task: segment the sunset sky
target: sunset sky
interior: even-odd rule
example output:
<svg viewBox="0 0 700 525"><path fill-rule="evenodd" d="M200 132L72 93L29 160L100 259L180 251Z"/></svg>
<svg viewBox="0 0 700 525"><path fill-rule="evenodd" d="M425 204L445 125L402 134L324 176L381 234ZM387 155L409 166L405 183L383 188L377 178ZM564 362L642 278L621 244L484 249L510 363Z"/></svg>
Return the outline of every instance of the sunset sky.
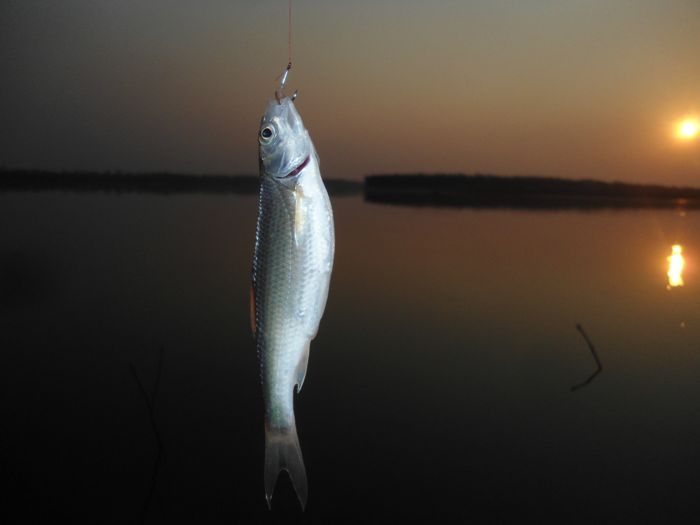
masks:
<svg viewBox="0 0 700 525"><path fill-rule="evenodd" d="M293 66L288 85L300 93L297 105L317 147L324 177L358 179L369 173L420 172L530 174L700 186L700 137L681 139L677 126L682 119L700 117L700 0L487 0L422 2L406 0L293 1ZM0 167L27 168L253 174L257 172L257 132L260 116L287 61L287 0L193 2L181 0L62 1L4 0L0 4Z"/></svg>

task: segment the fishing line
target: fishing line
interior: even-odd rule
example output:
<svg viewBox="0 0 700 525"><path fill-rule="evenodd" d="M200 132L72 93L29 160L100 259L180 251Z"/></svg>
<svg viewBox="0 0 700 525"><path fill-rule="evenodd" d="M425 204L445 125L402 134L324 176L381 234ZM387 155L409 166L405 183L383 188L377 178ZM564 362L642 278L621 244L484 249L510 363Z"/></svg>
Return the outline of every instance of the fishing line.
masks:
<svg viewBox="0 0 700 525"><path fill-rule="evenodd" d="M283 90L287 80L289 72L292 66L292 0L288 0L288 63L284 71L278 78L280 82L279 89L275 91L275 96L278 104L281 104L281 100L284 96ZM293 100L297 97L297 92L295 91L291 98Z"/></svg>
<svg viewBox="0 0 700 525"><path fill-rule="evenodd" d="M288 63L287 70L291 69L292 61L292 0L288 0Z"/></svg>

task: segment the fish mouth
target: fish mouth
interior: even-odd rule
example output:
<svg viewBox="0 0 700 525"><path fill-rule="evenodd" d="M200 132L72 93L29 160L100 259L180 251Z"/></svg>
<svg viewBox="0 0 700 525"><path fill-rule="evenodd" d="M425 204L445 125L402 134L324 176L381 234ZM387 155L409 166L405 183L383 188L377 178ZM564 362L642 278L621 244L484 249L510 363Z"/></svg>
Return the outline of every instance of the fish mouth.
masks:
<svg viewBox="0 0 700 525"><path fill-rule="evenodd" d="M297 175L309 164L310 160L310 155L308 155L299 165L287 174L281 177L277 177L277 178L282 179L286 179L291 178Z"/></svg>

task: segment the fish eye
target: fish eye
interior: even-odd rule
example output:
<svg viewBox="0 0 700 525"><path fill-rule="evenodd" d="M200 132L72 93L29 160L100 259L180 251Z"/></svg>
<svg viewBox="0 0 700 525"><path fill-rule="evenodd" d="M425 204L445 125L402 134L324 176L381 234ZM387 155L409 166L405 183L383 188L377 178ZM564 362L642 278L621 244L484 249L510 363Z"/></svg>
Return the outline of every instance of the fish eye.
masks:
<svg viewBox="0 0 700 525"><path fill-rule="evenodd" d="M264 143L269 143L275 135L275 130L273 126L269 125L261 129L260 134L260 141Z"/></svg>

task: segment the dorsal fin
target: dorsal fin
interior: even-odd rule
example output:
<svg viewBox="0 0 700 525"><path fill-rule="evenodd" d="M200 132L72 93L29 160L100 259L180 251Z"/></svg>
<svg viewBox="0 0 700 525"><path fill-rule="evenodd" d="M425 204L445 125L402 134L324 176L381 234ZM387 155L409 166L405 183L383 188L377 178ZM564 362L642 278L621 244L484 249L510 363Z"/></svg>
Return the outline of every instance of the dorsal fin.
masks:
<svg viewBox="0 0 700 525"><path fill-rule="evenodd" d="M254 283L251 282L250 291L249 308L250 306L250 324L252 332L255 337L257 329L256 322L256 307L255 302Z"/></svg>

